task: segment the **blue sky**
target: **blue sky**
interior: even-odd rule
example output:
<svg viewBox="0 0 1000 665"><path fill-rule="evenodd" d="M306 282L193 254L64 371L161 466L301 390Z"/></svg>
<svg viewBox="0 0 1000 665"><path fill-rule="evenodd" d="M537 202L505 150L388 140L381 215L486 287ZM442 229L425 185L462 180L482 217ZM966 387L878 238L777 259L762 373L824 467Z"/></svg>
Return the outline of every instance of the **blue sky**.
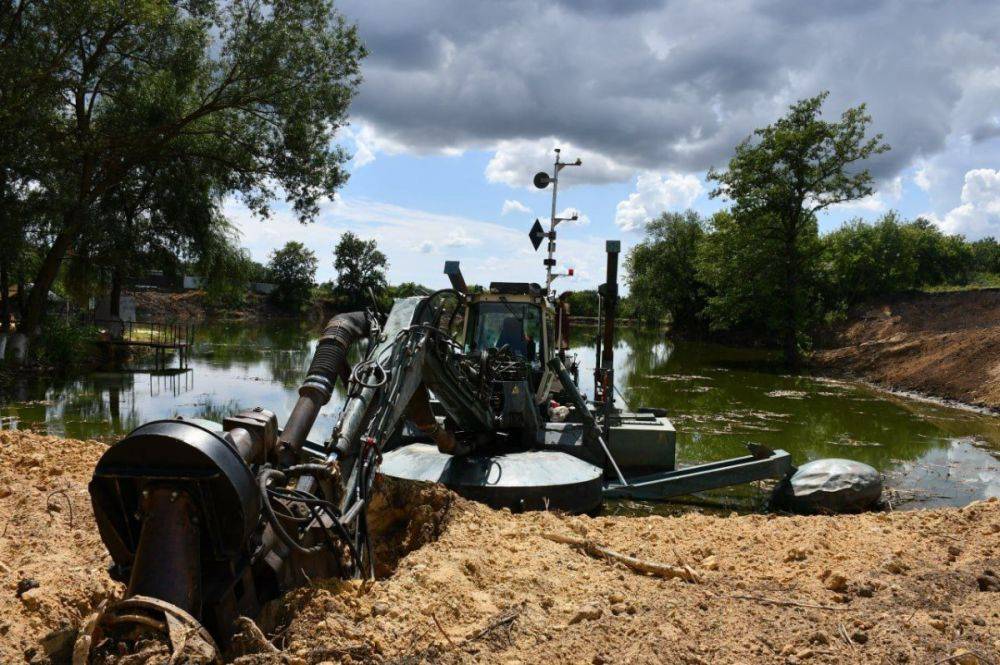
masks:
<svg viewBox="0 0 1000 665"><path fill-rule="evenodd" d="M974 238L1000 234L1000 23L1000 3L978 1L878 0L802 3L797 0L760 0L691 2L568 0L497 0L493 2L345 0L336 6L358 29L372 53L362 66L365 79L339 140L353 155L350 180L313 225L301 226L280 203L269 221L253 221L235 200L225 210L243 234L243 242L258 261L291 238L306 242L320 257L319 280L333 279L332 247L345 229L377 240L390 259L389 280L444 285L443 261L459 258L469 281L542 279L541 254L533 253L526 234L534 218L548 215L549 193L530 186L533 173L551 167L552 148L562 146L565 159L583 158L583 167L563 170L558 208L578 210L581 222L559 226L560 268L575 267L578 276L558 284L563 288L589 288L602 280L604 239L618 238L626 250L642 238L643 224L663 211L693 208L707 215L722 204L708 198L707 168L724 166L735 144L755 128L775 120L793 101L829 89L828 115L863 102L893 150L870 163L878 187L875 196L825 213L820 228L827 232L853 216L872 219L893 208L909 219L924 214L944 229Z"/></svg>

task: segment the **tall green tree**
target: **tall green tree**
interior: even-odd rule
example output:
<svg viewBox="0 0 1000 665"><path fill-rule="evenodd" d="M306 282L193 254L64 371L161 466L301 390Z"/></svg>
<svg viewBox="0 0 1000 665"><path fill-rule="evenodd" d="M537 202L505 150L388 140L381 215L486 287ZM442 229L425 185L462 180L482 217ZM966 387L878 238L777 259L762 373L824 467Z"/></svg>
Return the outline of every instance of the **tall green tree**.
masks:
<svg viewBox="0 0 1000 665"><path fill-rule="evenodd" d="M631 295L637 315L646 320L657 320L667 316L670 320L672 329L685 335L704 330L707 326L702 314L706 305L707 285L697 276L696 265L697 255L706 235L705 222L696 211L689 210L682 213L664 213L647 224L645 239L633 248L627 257L625 267Z"/></svg>
<svg viewBox="0 0 1000 665"><path fill-rule="evenodd" d="M289 241L284 247L271 253L268 268L272 279L276 286L273 296L278 304L291 310L299 310L309 299L314 285L318 262L314 252L305 247L301 242Z"/></svg>
<svg viewBox="0 0 1000 665"><path fill-rule="evenodd" d="M42 174L51 166L48 153L41 148L46 138L47 128L53 120L59 100L56 88L37 63L46 61L46 54L53 46L31 35L31 28L42 9L39 3L26 0L0 0L0 332L8 332L12 308L7 296L9 288L15 283L22 285L28 280L23 273L35 265L35 243L38 239L39 222L48 211L38 185ZM23 292L19 291L18 299L23 301Z"/></svg>
<svg viewBox="0 0 1000 665"><path fill-rule="evenodd" d="M360 81L359 60L365 54L354 27L347 24L329 0L259 0L244 3L219 0L147 0L143 2L108 2L104 0L40 0L17 18L18 29L3 58L37 74L24 79L40 91L34 98L48 102L55 120L44 127L44 141L38 143L50 166L37 182L59 209L42 233L44 252L23 324L31 334L40 322L48 292L66 255L89 232L116 234L115 219L92 213L99 200L131 177L137 169L157 168L181 160L212 176L220 193L239 192L253 211L267 215L269 203L280 190L299 218L307 222L316 214L321 197L330 196L346 179L346 153L332 142L336 131L345 122L348 105ZM0 116L5 124L16 124L24 113Z"/></svg>
<svg viewBox="0 0 1000 665"><path fill-rule="evenodd" d="M378 300L387 286L386 270L388 266L388 258L378 249L375 239L363 240L351 232L344 232L334 250L334 266L338 274L337 290L347 298L347 304L351 309L358 308L371 301L370 290Z"/></svg>
<svg viewBox="0 0 1000 665"><path fill-rule="evenodd" d="M718 269L703 261L702 275L715 292L709 299L708 309L715 326L726 327L736 324L737 313L753 313L778 340L788 365L799 363L801 338L816 311L819 247L816 214L832 205L862 198L873 192L871 173L857 164L889 149L881 134L865 138L871 119L863 105L845 110L836 122L820 118L826 92L793 104L786 115L740 143L725 170L710 169L708 178L718 184L710 195L732 201L731 218L720 219L714 231L732 252L730 269Z"/></svg>

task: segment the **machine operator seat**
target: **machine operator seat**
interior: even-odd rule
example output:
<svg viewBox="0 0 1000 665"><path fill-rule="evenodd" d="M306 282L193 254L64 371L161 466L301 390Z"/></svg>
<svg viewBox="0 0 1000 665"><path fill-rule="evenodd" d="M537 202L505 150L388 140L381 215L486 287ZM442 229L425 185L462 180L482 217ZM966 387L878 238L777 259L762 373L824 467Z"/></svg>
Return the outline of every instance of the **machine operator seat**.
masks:
<svg viewBox="0 0 1000 665"><path fill-rule="evenodd" d="M516 316L507 316L503 321L501 327L500 334L497 340L496 347L499 348L507 345L512 352L529 361L535 360L535 348L534 341L524 335L522 323Z"/></svg>

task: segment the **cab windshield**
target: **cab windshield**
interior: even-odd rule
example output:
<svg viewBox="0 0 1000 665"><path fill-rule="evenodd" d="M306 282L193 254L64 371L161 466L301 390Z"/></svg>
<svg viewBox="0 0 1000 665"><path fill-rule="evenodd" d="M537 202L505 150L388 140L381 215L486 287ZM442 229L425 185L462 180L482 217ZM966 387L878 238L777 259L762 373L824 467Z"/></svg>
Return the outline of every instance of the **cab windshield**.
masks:
<svg viewBox="0 0 1000 665"><path fill-rule="evenodd" d="M524 359L536 364L541 362L541 314L539 306L528 303L496 302L484 302L473 306L469 323L469 334L466 344L466 353L478 351L488 348L500 348L504 346Z"/></svg>

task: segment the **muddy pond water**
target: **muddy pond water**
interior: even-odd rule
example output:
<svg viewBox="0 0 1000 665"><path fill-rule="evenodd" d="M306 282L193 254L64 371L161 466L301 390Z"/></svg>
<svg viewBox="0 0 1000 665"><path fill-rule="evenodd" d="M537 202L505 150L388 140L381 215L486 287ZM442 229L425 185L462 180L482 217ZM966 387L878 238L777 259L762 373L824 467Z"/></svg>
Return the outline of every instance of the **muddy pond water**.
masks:
<svg viewBox="0 0 1000 665"><path fill-rule="evenodd" d="M753 442L790 451L796 464L825 457L846 457L869 463L885 473L892 500L898 508L958 505L1000 494L1000 418L877 391L860 384L801 374L789 374L766 353L696 343L672 342L659 331L623 329L615 349L616 378L624 400L632 406L666 407L677 430L678 464L685 465L745 454L745 443ZM283 423L295 402L297 388L308 367L318 333L316 326L287 321L220 323L200 326L188 370L171 373L130 372L93 374L73 379L40 378L21 382L0 402L0 427L27 428L69 438L114 438L149 420L180 415L218 419L234 410L260 405L275 411ZM768 493L753 487L719 491L701 499L723 508L754 509L761 506ZM581 389L592 394L593 330L577 329L573 351L581 361ZM343 395L339 391L316 423L310 438L322 442L332 430ZM660 511L649 504L625 504L613 508L630 512Z"/></svg>

